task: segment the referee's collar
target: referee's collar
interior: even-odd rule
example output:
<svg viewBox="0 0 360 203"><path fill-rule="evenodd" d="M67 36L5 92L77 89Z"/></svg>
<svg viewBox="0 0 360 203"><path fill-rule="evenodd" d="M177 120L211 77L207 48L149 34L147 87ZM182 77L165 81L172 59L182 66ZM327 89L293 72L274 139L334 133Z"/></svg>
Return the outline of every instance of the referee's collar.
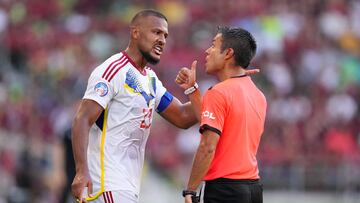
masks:
<svg viewBox="0 0 360 203"><path fill-rule="evenodd" d="M243 75L233 76L229 78L237 78L246 77L248 75L244 74Z"/></svg>

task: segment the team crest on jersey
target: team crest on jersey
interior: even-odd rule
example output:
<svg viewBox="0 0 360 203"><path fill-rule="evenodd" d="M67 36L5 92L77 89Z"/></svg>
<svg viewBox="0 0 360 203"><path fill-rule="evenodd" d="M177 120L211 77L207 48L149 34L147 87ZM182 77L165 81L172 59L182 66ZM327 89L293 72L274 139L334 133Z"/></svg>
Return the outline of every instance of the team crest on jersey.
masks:
<svg viewBox="0 0 360 203"><path fill-rule="evenodd" d="M155 98L154 96L155 92L154 87L150 88L151 93L150 94L147 94L144 90L141 84L138 80L135 73L132 69L129 69L129 70L126 75L125 85L125 89L129 90L131 92L136 93L142 95L146 102L148 106L150 105L150 101ZM153 86L152 81L150 81L152 86ZM154 93L153 95L152 93L153 91Z"/></svg>
<svg viewBox="0 0 360 203"><path fill-rule="evenodd" d="M108 91L108 86L103 82L99 82L95 85L94 89L97 94L101 97L103 97L107 95Z"/></svg>

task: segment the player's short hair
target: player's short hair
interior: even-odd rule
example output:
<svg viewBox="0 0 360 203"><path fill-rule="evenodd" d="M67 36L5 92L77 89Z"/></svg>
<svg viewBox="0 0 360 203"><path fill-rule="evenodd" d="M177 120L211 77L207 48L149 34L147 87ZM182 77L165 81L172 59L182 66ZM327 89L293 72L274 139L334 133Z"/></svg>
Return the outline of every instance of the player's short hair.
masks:
<svg viewBox="0 0 360 203"><path fill-rule="evenodd" d="M131 21L131 25L132 25L139 19L144 17L153 16L164 19L167 22L168 21L166 17L164 16L166 15L164 15L158 11L151 9L146 9L144 10L143 10L139 12L133 17Z"/></svg>
<svg viewBox="0 0 360 203"><path fill-rule="evenodd" d="M235 28L225 27L218 27L218 33L222 35L222 39L221 52L228 48L232 48L234 51L235 64L240 66L246 69L249 65L252 59L255 55L257 47L256 42L254 38L251 34L251 33L244 29L236 27Z"/></svg>

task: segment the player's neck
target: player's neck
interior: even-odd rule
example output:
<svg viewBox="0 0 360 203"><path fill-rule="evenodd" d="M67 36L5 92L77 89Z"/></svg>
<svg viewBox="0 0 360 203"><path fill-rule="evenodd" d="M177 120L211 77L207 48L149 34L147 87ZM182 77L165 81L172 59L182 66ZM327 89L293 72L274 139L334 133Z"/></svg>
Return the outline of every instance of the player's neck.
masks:
<svg viewBox="0 0 360 203"><path fill-rule="evenodd" d="M136 68L141 72L144 71L145 67L147 63L147 61L143 58L141 54L138 50L132 49L129 47L126 50L125 48L125 52L132 61L136 64Z"/></svg>

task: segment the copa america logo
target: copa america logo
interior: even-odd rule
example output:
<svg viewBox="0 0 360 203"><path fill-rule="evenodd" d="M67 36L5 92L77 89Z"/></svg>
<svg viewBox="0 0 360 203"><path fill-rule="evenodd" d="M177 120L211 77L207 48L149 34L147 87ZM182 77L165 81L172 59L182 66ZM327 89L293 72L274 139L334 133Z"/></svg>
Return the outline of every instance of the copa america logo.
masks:
<svg viewBox="0 0 360 203"><path fill-rule="evenodd" d="M95 92L101 97L105 96L106 94L107 96L108 91L108 87L104 82L100 82L96 84L94 88Z"/></svg>

